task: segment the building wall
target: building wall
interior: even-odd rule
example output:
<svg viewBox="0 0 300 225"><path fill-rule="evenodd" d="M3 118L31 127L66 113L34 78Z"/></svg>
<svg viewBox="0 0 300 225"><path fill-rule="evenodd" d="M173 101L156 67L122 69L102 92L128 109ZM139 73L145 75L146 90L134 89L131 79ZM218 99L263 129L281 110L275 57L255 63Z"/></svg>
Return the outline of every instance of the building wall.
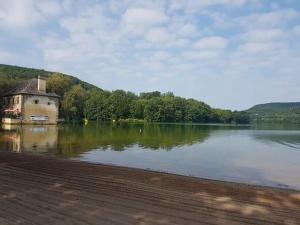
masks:
<svg viewBox="0 0 300 225"><path fill-rule="evenodd" d="M20 113L22 109L23 98L22 95L14 95L16 96L3 97L2 99L2 103L3 109L9 109L18 110Z"/></svg>
<svg viewBox="0 0 300 225"><path fill-rule="evenodd" d="M26 124L56 124L58 119L59 103L59 102L58 98L43 96L36 96L24 95L22 99L24 103L22 107L23 123ZM37 117L48 117L48 121L32 121L32 116Z"/></svg>
<svg viewBox="0 0 300 225"><path fill-rule="evenodd" d="M38 81L38 90L39 92L46 93L46 80L39 78Z"/></svg>

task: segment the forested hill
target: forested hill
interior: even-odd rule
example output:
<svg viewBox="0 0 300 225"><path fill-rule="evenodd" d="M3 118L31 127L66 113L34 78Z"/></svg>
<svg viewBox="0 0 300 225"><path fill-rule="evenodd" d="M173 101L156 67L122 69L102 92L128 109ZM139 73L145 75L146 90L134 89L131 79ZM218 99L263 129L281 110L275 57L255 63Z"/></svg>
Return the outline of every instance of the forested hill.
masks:
<svg viewBox="0 0 300 225"><path fill-rule="evenodd" d="M253 120L264 121L273 121L294 122L300 122L300 102L288 102L286 103L272 103L262 104L256 105L246 111L250 114L250 115Z"/></svg>
<svg viewBox="0 0 300 225"><path fill-rule="evenodd" d="M48 78L55 74L59 74L65 77L70 80L69 81L71 85L75 85L79 84L84 87L88 89L92 88L96 88L95 86L81 80L75 77L68 75L60 73L51 72L39 69L35 69L16 66L6 65L0 64L0 94L7 91L16 85L17 85L23 81L41 76L45 78Z"/></svg>
<svg viewBox="0 0 300 225"><path fill-rule="evenodd" d="M5 92L27 79L36 78L40 75L47 78L47 91L58 93L61 97L60 112L60 116L68 120L81 120L84 118L90 120L104 121L117 120L140 120L152 122L183 122L206 123L250 123L250 118L247 112L242 112L218 109L213 108L204 102L193 99L187 99L176 96L172 93L161 93L157 91L150 92L137 95L131 92L127 92L122 90L109 91L103 90L95 86L82 81L74 77L60 73L22 67L5 65L0 65L0 92Z"/></svg>
<svg viewBox="0 0 300 225"><path fill-rule="evenodd" d="M272 103L262 104L256 105L250 108L248 111L255 112L288 112L292 110L300 110L300 102L288 102L286 103Z"/></svg>

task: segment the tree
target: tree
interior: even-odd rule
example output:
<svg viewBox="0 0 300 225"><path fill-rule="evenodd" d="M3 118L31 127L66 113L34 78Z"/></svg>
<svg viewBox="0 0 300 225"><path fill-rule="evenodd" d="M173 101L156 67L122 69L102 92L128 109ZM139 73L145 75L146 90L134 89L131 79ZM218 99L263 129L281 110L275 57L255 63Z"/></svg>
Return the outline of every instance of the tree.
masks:
<svg viewBox="0 0 300 225"><path fill-rule="evenodd" d="M121 119L125 119L130 118L130 110L131 106L133 103L133 101L137 99L137 96L134 94L130 92L126 92L122 90L117 90L112 92L109 98L111 113L112 111L112 119L117 119L115 120Z"/></svg>
<svg viewBox="0 0 300 225"><path fill-rule="evenodd" d="M164 103L163 102L161 98L157 97L153 98L150 98L152 99L148 100L144 110L144 118L146 121L153 122L159 122L164 121L163 108Z"/></svg>
<svg viewBox="0 0 300 225"><path fill-rule="evenodd" d="M202 123L209 122L209 117L211 113L211 108L206 104L193 99L188 99L186 103L187 104L186 108L185 121L190 122L195 122Z"/></svg>
<svg viewBox="0 0 300 225"><path fill-rule="evenodd" d="M210 122L217 123L232 123L233 119L233 115L232 111L228 110L218 109L213 109L210 115Z"/></svg>
<svg viewBox="0 0 300 225"><path fill-rule="evenodd" d="M250 117L249 113L248 113L244 111L234 111L233 114L233 121L237 124L246 124L250 123Z"/></svg>
<svg viewBox="0 0 300 225"><path fill-rule="evenodd" d="M47 91L50 92L55 93L61 96L64 96L64 93L70 89L71 87L71 81L70 77L68 77L62 74L58 73L53 73L47 80Z"/></svg>
<svg viewBox="0 0 300 225"><path fill-rule="evenodd" d="M130 109L130 114L131 116L129 117L136 119L144 119L144 113L145 107L147 103L147 100L143 99L137 99L137 100L132 102Z"/></svg>
<svg viewBox="0 0 300 225"><path fill-rule="evenodd" d="M85 95L86 91L80 86L82 85L75 85L68 91L64 94L64 99L63 97L62 105L63 115L69 120L79 120L83 118L84 116L83 110L84 110Z"/></svg>
<svg viewBox="0 0 300 225"><path fill-rule="evenodd" d="M152 98L159 97L161 96L161 93L158 91L155 91L151 92L144 92L140 93L140 98L142 99L146 99L148 100Z"/></svg>
<svg viewBox="0 0 300 225"><path fill-rule="evenodd" d="M111 120L112 116L111 108L109 103L109 99L110 93L101 90L101 91L93 89L93 90L88 91L86 95L87 95L84 108L84 115L86 119L91 120L103 121L107 121Z"/></svg>

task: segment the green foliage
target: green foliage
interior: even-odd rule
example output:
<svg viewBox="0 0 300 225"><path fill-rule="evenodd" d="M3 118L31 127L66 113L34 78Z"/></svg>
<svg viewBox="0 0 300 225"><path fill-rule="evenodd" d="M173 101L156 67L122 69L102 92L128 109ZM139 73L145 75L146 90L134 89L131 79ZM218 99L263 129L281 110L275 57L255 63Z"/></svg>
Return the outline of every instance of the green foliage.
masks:
<svg viewBox="0 0 300 225"><path fill-rule="evenodd" d="M187 104L185 120L189 122L199 122L197 123L213 122L209 120L210 116L211 112L212 114L212 109L206 104L193 99L189 99L187 100Z"/></svg>
<svg viewBox="0 0 300 225"><path fill-rule="evenodd" d="M272 103L256 105L248 110L247 111L250 115L250 116L253 121L274 122L285 122L300 123L300 102L296 102L292 103Z"/></svg>
<svg viewBox="0 0 300 225"><path fill-rule="evenodd" d="M71 76L59 73L55 73L46 71L12 66L0 65L0 87L2 92L6 91L22 82L22 81L40 76L47 78L47 88L48 92L53 92L61 95L60 116L68 120L81 120L85 118L89 120L101 121L120 120L142 120L152 122L177 122L210 123L249 123L249 117L247 113L243 112L233 112L229 110L214 109L203 102L192 99L187 99L175 96L172 92L160 93L159 91L147 92L142 93L138 96L133 93L120 90L116 90L111 92L103 90Z"/></svg>
<svg viewBox="0 0 300 225"><path fill-rule="evenodd" d="M156 97L160 97L161 95L162 94L158 91L153 91L155 92L144 92L140 93L140 98L143 99L150 99Z"/></svg>
<svg viewBox="0 0 300 225"><path fill-rule="evenodd" d="M84 115L84 111L85 93L85 89L82 88L81 85L74 85L69 91L65 93L62 103L62 109L63 114L67 119L80 120Z"/></svg>
<svg viewBox="0 0 300 225"><path fill-rule="evenodd" d="M215 123L232 123L234 120L232 111L228 110L216 109L214 109L210 115L210 120Z"/></svg>
<svg viewBox="0 0 300 225"><path fill-rule="evenodd" d="M107 121L111 120L111 116L112 114L110 105L108 100L110 95L110 93L109 92L101 91L94 89L87 92L87 95L84 107L84 116L89 120L103 121Z"/></svg>
<svg viewBox="0 0 300 225"><path fill-rule="evenodd" d="M144 115L145 107L147 103L148 102L144 99L137 99L137 100L132 102L130 110L131 117L139 120L144 119L145 116Z"/></svg>
<svg viewBox="0 0 300 225"><path fill-rule="evenodd" d="M122 90L117 90L112 92L108 100L109 101L112 114L112 119L117 119L115 120L121 119L131 118L130 112L131 107L132 108L133 101L137 99L137 96L134 94L130 92L126 92Z"/></svg>
<svg viewBox="0 0 300 225"><path fill-rule="evenodd" d="M242 112L234 111L233 114L233 121L238 124L245 124L250 123L250 117L248 113L243 111Z"/></svg>
<svg viewBox="0 0 300 225"><path fill-rule="evenodd" d="M68 90L69 90L72 85L71 80L71 78L62 74L58 73L53 73L55 74L50 75L48 79L47 80L47 91L53 93L55 93L61 96L64 96L64 93Z"/></svg>

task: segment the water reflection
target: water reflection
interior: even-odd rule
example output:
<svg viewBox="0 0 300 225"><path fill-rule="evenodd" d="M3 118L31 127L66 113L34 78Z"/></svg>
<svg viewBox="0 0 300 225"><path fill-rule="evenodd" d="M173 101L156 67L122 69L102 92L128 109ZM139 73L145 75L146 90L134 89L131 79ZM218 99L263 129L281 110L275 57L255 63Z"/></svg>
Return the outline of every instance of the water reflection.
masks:
<svg viewBox="0 0 300 225"><path fill-rule="evenodd" d="M57 149L58 134L58 130L56 126L23 126L23 127L12 125L2 125L3 131L0 137L0 150L18 152L32 151L35 152L46 152L51 151Z"/></svg>
<svg viewBox="0 0 300 225"><path fill-rule="evenodd" d="M295 150L300 151L300 131L287 131L282 130L280 131L259 131L254 134L254 138L255 138L260 141L264 142L277 143L285 146L289 148L286 148L290 150Z"/></svg>
<svg viewBox="0 0 300 225"><path fill-rule="evenodd" d="M267 131L265 127L247 127L161 124L132 124L122 123L118 124L104 123L94 124L86 126L75 125L53 126L42 126L4 127L0 134L0 150L6 151L23 152L27 151L51 154L59 157L68 158L96 163L112 164L174 173L214 179L264 185L286 187L300 189L300 130L295 129L289 130L276 127L272 130L269 126Z"/></svg>
<svg viewBox="0 0 300 225"><path fill-rule="evenodd" d="M275 130L266 130L256 127L255 128L245 127L193 125L173 124L136 124L122 123L118 124L104 123L93 123L86 126L76 124L72 125L56 126L30 126L2 125L2 131L0 131L0 149L18 152L26 151L51 152L58 155L68 157L72 157L91 150L98 149L105 150L122 151L133 146L137 146L142 149L159 150L164 150L168 151L177 148L201 143L210 138L214 138L220 136L225 137L234 136L237 143L239 140L238 136L251 136L257 141L265 143L278 143L294 149L300 149L300 130L278 130L278 126L273 127ZM267 128L272 128L269 124Z"/></svg>
<svg viewBox="0 0 300 225"><path fill-rule="evenodd" d="M105 123L101 124L93 124L81 127L75 125L69 126L61 127L59 134L59 145L58 149L60 155L70 156L94 149L103 149L101 150L111 149L115 151L122 151L126 148L137 145L141 148L156 150L160 149L169 150L173 149L175 147L186 145L191 145L195 143L200 143L209 137L209 128L200 129L195 126L190 126L188 125L184 126L180 125L176 126L168 124L124 124L126 123L116 124Z"/></svg>
<svg viewBox="0 0 300 225"><path fill-rule="evenodd" d="M116 124L105 123L101 124L92 124L88 126L71 125L56 127L58 126L11 126L3 125L3 130L0 136L1 150L10 150L15 152L28 151L38 151L43 152L47 151L64 156L74 156L87 151L95 149L103 149L101 150L112 149L115 151L122 151L130 146L137 145L141 148L156 150L161 149L170 150L176 147L198 143L202 142L209 137L210 128L206 127L200 130L197 126L192 126L188 125L184 126L180 125L176 126L168 124L154 124L150 125L144 124Z"/></svg>

